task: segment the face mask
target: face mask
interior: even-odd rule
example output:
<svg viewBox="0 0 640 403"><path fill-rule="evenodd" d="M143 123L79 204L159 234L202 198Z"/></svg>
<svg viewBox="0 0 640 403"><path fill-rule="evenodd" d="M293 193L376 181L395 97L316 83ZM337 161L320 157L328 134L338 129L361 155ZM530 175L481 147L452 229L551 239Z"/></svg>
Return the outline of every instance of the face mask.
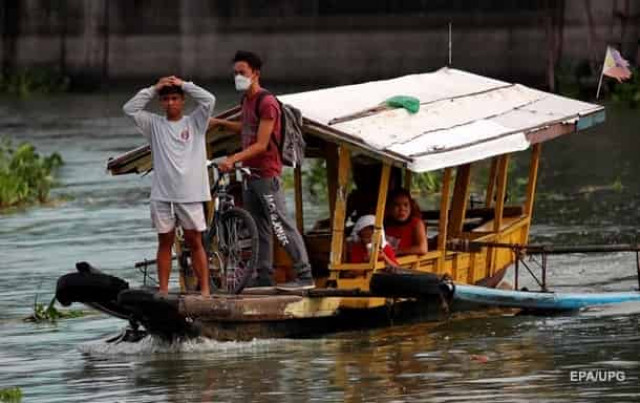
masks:
<svg viewBox="0 0 640 403"><path fill-rule="evenodd" d="M239 74L235 76L235 86L236 90L240 91L244 91L248 90L251 85L251 79L240 74Z"/></svg>

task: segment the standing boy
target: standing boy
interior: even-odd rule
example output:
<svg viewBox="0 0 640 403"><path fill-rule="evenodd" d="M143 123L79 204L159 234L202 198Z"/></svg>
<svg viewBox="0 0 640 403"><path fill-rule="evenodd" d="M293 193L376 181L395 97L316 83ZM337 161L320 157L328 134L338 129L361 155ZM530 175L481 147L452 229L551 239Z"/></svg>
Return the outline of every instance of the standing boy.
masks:
<svg viewBox="0 0 640 403"><path fill-rule="evenodd" d="M184 229L184 236L192 254L193 267L199 279L201 294L206 296L210 295L208 261L202 242L201 232L206 229L203 202L211 200L209 181L206 166L206 147L205 136L209 119L215 103L215 96L198 86L174 76L161 78L155 85L141 90L123 106L124 113L133 119L138 129L151 144L154 171L150 201L152 223L158 234L157 262L160 294L167 294L172 259L171 252L175 237L175 228L177 223ZM145 111L145 107L158 94L165 117ZM183 115L185 93L192 97L198 105L189 116Z"/></svg>

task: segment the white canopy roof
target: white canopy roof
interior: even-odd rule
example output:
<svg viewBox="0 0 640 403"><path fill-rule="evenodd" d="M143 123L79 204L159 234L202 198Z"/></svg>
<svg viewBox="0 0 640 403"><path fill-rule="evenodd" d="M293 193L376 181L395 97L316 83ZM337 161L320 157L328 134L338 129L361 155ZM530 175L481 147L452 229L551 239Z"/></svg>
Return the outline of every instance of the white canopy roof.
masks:
<svg viewBox="0 0 640 403"><path fill-rule="evenodd" d="M531 134L560 125L564 127L563 133L576 131L591 126L604 120L604 107L582 102L515 84L508 83L449 68L443 68L435 72L406 76L393 79L331 88L281 96L280 100L301 110L304 117L322 126L331 127L336 135L360 144L367 149L394 156L413 171L422 172L458 165L528 148L531 143L546 140ZM412 96L420 101L420 110L413 115L403 108L375 110L388 99L398 95Z"/></svg>

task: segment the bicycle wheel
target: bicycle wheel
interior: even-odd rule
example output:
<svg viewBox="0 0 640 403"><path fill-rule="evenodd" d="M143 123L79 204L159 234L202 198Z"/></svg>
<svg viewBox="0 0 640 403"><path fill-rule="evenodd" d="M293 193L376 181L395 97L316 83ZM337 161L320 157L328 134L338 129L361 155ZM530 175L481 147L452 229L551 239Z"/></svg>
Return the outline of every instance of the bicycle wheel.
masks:
<svg viewBox="0 0 640 403"><path fill-rule="evenodd" d="M258 232L255 222L248 212L239 208L233 208L222 214L218 222L213 224L217 227L211 229L208 237L207 246L211 256L219 260L219 266L211 269L212 283L222 292L236 294L240 293L250 280L257 264L258 254Z"/></svg>

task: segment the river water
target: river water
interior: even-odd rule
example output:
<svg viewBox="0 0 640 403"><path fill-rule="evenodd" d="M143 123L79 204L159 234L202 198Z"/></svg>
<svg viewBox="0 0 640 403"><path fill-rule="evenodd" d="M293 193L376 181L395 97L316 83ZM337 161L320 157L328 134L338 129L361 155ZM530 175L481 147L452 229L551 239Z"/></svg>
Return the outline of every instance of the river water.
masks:
<svg viewBox="0 0 640 403"><path fill-rule="evenodd" d="M26 402L91 402L330 401L539 402L640 401L640 304L586 310L577 314L552 317L515 316L505 312L493 312L444 322L396 326L384 329L342 333L304 340L262 340L222 343L200 339L170 346L149 338L135 345L108 345L102 340L117 333L125 323L91 311L84 317L59 321L56 325L26 323L21 320L31 313L35 297L47 302L52 297L57 277L72 270L76 261L86 260L136 286L142 278L133 268L133 262L154 255L155 241L148 214L149 177L107 175L106 159L143 143L119 108L130 94L115 91L107 94L53 96L23 100L0 99L0 135L32 142L42 152L60 151L66 163L59 173L60 186L52 193L59 201L50 206L34 207L0 216L0 388L20 386ZM640 223L638 164L640 119L637 112L610 108L606 124L593 130L544 144L532 240L565 244L631 242ZM550 287L560 291L632 290L637 287L634 254L572 255L550 258ZM595 382L579 381L580 371L611 371L613 379ZM234 101L232 94L223 91L217 111Z"/></svg>

